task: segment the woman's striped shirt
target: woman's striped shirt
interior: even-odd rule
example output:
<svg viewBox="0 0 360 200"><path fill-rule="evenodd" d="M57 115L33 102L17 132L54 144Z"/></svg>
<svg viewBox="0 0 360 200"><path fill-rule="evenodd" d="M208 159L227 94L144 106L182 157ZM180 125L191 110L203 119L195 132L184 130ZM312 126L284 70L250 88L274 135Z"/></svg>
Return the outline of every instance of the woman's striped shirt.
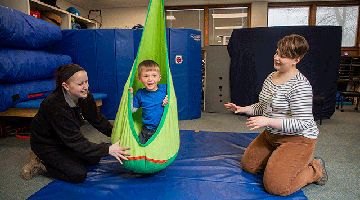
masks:
<svg viewBox="0 0 360 200"><path fill-rule="evenodd" d="M282 130L272 128L268 126L266 128L270 133L284 135L301 135L308 138L316 139L319 133L317 126L314 120L312 111L313 101L312 86L305 76L300 72L290 80L280 85L276 85L271 81L275 71L268 76L264 82L262 90L259 96L259 102L251 105L254 115L262 115L266 117L278 119L282 119ZM272 103L272 109L267 108L269 103Z"/></svg>

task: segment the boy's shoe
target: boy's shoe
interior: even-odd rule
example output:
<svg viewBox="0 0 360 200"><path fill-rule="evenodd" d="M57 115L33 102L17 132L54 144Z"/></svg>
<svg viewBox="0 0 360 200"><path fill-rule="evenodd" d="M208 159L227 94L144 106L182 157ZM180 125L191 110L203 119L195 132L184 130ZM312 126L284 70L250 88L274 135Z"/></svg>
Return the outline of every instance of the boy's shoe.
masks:
<svg viewBox="0 0 360 200"><path fill-rule="evenodd" d="M325 167L325 163L323 159L319 157L315 157L314 159L318 160L321 165L322 169L322 171L323 175L321 179L315 182L315 184L320 185L325 185L328 179L328 175L326 170Z"/></svg>
<svg viewBox="0 0 360 200"><path fill-rule="evenodd" d="M46 172L46 168L45 167L41 162L39 158L32 152L29 155L30 161L26 164L23 166L22 171L22 176L27 180L31 179L34 175L42 174L42 173Z"/></svg>

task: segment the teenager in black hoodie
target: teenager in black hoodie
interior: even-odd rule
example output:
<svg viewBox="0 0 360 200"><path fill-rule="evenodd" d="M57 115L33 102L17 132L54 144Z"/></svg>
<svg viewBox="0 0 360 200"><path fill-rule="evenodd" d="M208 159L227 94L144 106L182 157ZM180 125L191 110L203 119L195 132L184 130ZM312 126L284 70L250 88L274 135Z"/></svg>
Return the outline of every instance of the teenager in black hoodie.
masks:
<svg viewBox="0 0 360 200"><path fill-rule="evenodd" d="M122 164L122 159L127 160L126 155L131 155L126 151L131 147L119 147L119 141L111 145L104 143L97 144L89 141L80 131L80 126L84 124L84 119L88 121L91 125L106 136L110 137L113 127L101 112L99 112L92 94L88 89L88 77L86 71L76 64L69 64L57 68L56 73L56 90L42 101L39 111L33 119L31 125L31 137L30 141L31 145L30 162L25 165L22 170L22 174L25 179L30 179L35 175L40 173L46 171L55 177L63 181L74 183L82 183L87 177L87 172L85 166L98 164L101 158L110 155L114 156Z"/></svg>

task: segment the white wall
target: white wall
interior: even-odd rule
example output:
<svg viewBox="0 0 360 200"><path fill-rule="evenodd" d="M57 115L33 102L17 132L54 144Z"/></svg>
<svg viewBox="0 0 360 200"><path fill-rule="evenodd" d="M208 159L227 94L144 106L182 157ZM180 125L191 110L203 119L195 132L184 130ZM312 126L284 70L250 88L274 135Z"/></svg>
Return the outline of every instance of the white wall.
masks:
<svg viewBox="0 0 360 200"><path fill-rule="evenodd" d="M251 27L267 27L268 6L268 2L253 2L251 6Z"/></svg>
<svg viewBox="0 0 360 200"><path fill-rule="evenodd" d="M126 29L127 27L131 29L134 25L139 24L145 25L146 18L148 9L148 7L132 7L130 8L125 8L107 9L103 9L102 12L102 19L103 23L101 28L107 28L111 29L115 28L122 29Z"/></svg>
<svg viewBox="0 0 360 200"><path fill-rule="evenodd" d="M12 8L13 9L17 10L26 14L30 14L29 10L30 8L30 6L27 0L0 0L0 5Z"/></svg>

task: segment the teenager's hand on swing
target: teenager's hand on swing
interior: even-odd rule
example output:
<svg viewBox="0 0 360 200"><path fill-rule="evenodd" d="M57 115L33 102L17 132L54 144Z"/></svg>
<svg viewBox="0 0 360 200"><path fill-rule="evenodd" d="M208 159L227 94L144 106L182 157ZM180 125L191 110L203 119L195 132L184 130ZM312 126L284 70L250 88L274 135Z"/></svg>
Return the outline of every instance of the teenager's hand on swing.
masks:
<svg viewBox="0 0 360 200"><path fill-rule="evenodd" d="M133 93L133 88L131 87L129 87L129 91L130 91L132 95Z"/></svg>
<svg viewBox="0 0 360 200"><path fill-rule="evenodd" d="M269 125L269 118L261 116L255 116L257 117L252 117L248 118L246 123L247 125L247 127L253 127L249 129L252 130L253 130L264 127Z"/></svg>
<svg viewBox="0 0 360 200"><path fill-rule="evenodd" d="M121 160L128 160L125 156L125 155L130 156L130 153L126 152L125 151L125 150L129 150L131 148L129 147L120 147L120 139L119 141L113 144L109 147L109 154L113 156L122 164L123 164Z"/></svg>
<svg viewBox="0 0 360 200"><path fill-rule="evenodd" d="M168 96L167 94L163 101L162 106L166 106L164 105L168 104Z"/></svg>

